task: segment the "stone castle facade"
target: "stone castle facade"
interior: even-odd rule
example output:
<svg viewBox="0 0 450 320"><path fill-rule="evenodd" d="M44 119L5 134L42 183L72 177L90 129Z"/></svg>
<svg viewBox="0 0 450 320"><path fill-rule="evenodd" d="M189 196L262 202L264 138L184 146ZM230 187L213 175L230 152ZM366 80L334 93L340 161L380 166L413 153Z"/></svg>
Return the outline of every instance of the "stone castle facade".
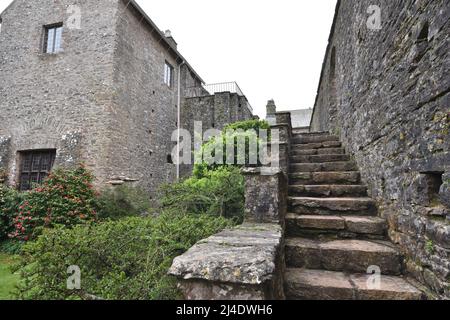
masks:
<svg viewBox="0 0 450 320"><path fill-rule="evenodd" d="M216 108L215 126L220 127L231 121L252 118L251 112L243 112L235 117L222 116L243 105L237 101L226 104L216 103L223 95L208 92L203 86L203 81L178 50L176 42L169 33L164 34L134 1L115 0L78 1L57 0L16 0L1 14L0 53L0 168L9 184L26 189L33 182L40 181L53 166L69 166L82 161L96 174L98 185L133 182L153 193L162 183L175 181L178 172L171 155L176 142L172 141L172 133L181 125L189 128L203 108L209 113L219 104L224 108ZM247 100L241 93L237 100Z"/></svg>

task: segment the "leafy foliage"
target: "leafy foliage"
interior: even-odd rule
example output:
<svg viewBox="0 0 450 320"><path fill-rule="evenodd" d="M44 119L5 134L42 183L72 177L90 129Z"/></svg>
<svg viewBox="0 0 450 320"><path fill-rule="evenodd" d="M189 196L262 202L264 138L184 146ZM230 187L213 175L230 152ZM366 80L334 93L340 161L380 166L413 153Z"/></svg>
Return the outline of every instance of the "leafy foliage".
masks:
<svg viewBox="0 0 450 320"><path fill-rule="evenodd" d="M204 171L201 178L192 177L179 183L163 186L161 189L161 205L166 208L180 212L187 213L217 215L229 218L236 218L240 223L243 219L244 207L244 179L239 168L230 166L219 168L215 170Z"/></svg>
<svg viewBox="0 0 450 320"><path fill-rule="evenodd" d="M0 241L7 238L9 233L10 233L14 230L14 226L13 221L15 216L19 209L20 203L24 200L24 195L20 193L16 190L12 188L2 185L0 185Z"/></svg>
<svg viewBox="0 0 450 320"><path fill-rule="evenodd" d="M212 138L204 144L199 152L201 153L202 162L195 164L193 173L195 177L200 178L204 177L207 172L218 168L225 167L232 165L240 167L244 166L255 166L260 165L260 154L262 154L262 147L265 142L270 140L270 126L266 121L256 120L249 120L247 121L237 122L229 125L224 128L220 136ZM267 130L267 137L262 140L261 130Z"/></svg>
<svg viewBox="0 0 450 320"><path fill-rule="evenodd" d="M82 164L78 167L71 170L66 170L58 169L53 171L40 187L39 186L26 194L25 200L19 206L17 214L14 218L14 230L10 236L13 238L26 241L35 236L40 232L42 227L51 227L55 225L60 224L67 226L71 226L96 219L97 213L96 193L92 184L94 177Z"/></svg>
<svg viewBox="0 0 450 320"><path fill-rule="evenodd" d="M118 219L129 216L140 216L145 215L151 211L151 205L148 194L142 189L125 185L123 185L116 188L109 188L102 191L98 200L99 204L98 219Z"/></svg>
<svg viewBox="0 0 450 320"><path fill-rule="evenodd" d="M230 221L223 218L204 215L189 215L166 212L156 218L148 218L130 217L119 220L93 224L78 225L70 229L61 226L54 229L48 229L34 242L30 242L25 245L20 263L14 268L20 271L22 280L17 295L23 299L85 299L91 295L105 299L175 299L179 297L174 280L166 274L174 257L183 253L197 242L231 225ZM67 270L70 265L80 266L81 274L81 290L68 290L66 285L68 276Z"/></svg>

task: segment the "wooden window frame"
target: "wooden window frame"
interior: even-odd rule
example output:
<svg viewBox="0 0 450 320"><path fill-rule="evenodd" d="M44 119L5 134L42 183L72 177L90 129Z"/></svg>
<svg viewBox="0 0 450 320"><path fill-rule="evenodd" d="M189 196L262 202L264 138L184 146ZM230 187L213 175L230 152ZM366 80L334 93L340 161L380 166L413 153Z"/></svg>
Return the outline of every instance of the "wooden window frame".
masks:
<svg viewBox="0 0 450 320"><path fill-rule="evenodd" d="M43 50L44 54L56 54L61 52L62 50L62 39L63 27L63 23L58 23L56 24L48 25L44 26ZM49 50L49 35L51 31L53 31L52 38L51 48ZM58 35L58 30L60 30L59 47L56 46Z"/></svg>
<svg viewBox="0 0 450 320"><path fill-rule="evenodd" d="M41 184L44 180L49 174L53 167L55 161L56 155L56 149L45 149L43 150L36 150L20 151L19 154L20 160L19 164L19 168L18 187L19 191L28 191L32 189L34 184Z"/></svg>
<svg viewBox="0 0 450 320"><path fill-rule="evenodd" d="M173 66L167 61L165 61L164 68L164 82L169 88L173 88L174 84L174 78L175 70Z"/></svg>

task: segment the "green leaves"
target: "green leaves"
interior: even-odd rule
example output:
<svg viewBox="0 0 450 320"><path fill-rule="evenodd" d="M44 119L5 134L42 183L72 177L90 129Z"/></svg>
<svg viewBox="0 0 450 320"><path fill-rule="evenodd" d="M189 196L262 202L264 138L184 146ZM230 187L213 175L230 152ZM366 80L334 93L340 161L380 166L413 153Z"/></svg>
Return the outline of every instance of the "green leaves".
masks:
<svg viewBox="0 0 450 320"><path fill-rule="evenodd" d="M231 226L232 222L223 218L204 215L189 215L170 212L166 212L155 218L130 217L121 220L75 226L71 229L60 227L48 229L34 242L26 243L20 263L17 267L21 273L22 280L19 287L18 297L25 299L85 299L89 294L106 299L135 299L139 300L154 299L174 299L179 298L174 279L166 275L173 259L187 250L200 240ZM67 269L71 265L78 265L81 270L81 290L70 290L66 289Z"/></svg>
<svg viewBox="0 0 450 320"><path fill-rule="evenodd" d="M96 219L98 207L95 191L92 184L95 177L82 165L70 170L57 169L52 172L42 185L23 195L23 199L14 215L14 229L11 235L15 239L27 241L35 237L39 234L43 227L52 227L59 224L70 226L91 221Z"/></svg>
<svg viewBox="0 0 450 320"><path fill-rule="evenodd" d="M211 170L204 170L201 178L193 177L176 184L167 185L162 187L160 200L162 207L172 211L196 214L205 214L233 218L238 222L242 222L244 213L244 178L238 168L229 166Z"/></svg>

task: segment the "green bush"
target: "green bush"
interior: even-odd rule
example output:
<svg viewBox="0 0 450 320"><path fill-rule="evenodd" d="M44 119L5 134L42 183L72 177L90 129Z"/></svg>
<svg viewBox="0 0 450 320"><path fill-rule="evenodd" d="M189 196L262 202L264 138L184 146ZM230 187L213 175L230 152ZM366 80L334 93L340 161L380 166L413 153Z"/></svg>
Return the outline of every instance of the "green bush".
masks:
<svg viewBox="0 0 450 320"><path fill-rule="evenodd" d="M129 216L140 216L148 214L151 210L151 205L148 193L143 190L142 189L125 185L114 188L109 188L102 191L98 200L99 204L98 219L112 219L114 220Z"/></svg>
<svg viewBox="0 0 450 320"><path fill-rule="evenodd" d="M223 218L206 215L185 215L166 212L156 218L148 218L132 217L96 224L79 225L69 229L61 226L54 229L48 229L34 242L27 243L24 247L20 262L14 269L20 271L22 279L16 297L23 299L85 299L90 295L107 299L121 300L126 299L138 300L159 299L177 299L179 295L173 278L166 275L173 258L182 254L197 242L232 225L230 221ZM68 276L67 269L74 264L81 269L81 290L68 290L66 285Z"/></svg>
<svg viewBox="0 0 450 320"><path fill-rule="evenodd" d="M43 227L52 227L58 224L70 226L82 223L96 219L97 213L96 212L97 208L96 193L92 185L94 178L92 174L82 165L71 170L55 169L42 184L26 194L25 199L21 204L17 213L14 219L14 230L11 236L13 238L26 241L40 233Z"/></svg>
<svg viewBox="0 0 450 320"><path fill-rule="evenodd" d="M217 215L229 218L235 218L237 222L242 222L244 213L244 178L240 172L239 168L229 166L219 168L215 170L207 170L203 172L201 178L193 177L178 183L163 186L161 189L161 205L165 208L184 213L201 213L213 215Z"/></svg>
<svg viewBox="0 0 450 320"><path fill-rule="evenodd" d="M270 141L270 126L266 121L256 120L247 120L249 121L237 122L229 125L224 128L220 136L212 138L202 145L200 152L202 163L195 163L193 174L196 178L203 178L207 172L218 168L225 167L232 165L240 167L245 166L256 166L261 165L260 161L261 144L265 143L260 134L260 130L267 130L267 140ZM234 155L227 154L227 148L228 144L233 145ZM244 157L240 158L238 156L240 148L244 148L245 152ZM208 158L216 160L220 163L211 163ZM252 140L255 148L250 148ZM239 142L244 142L246 145L238 145ZM220 152L220 154L215 153Z"/></svg>
<svg viewBox="0 0 450 320"><path fill-rule="evenodd" d="M13 232L14 228L14 218L16 214L19 210L19 205L24 199L24 194L20 193L15 189L2 185L0 185L0 241L8 238L8 235Z"/></svg>
<svg viewBox="0 0 450 320"><path fill-rule="evenodd" d="M0 253L5 253L11 255L15 255L20 254L22 246L23 246L24 243L25 242L12 239L8 239L1 242L0 243Z"/></svg>

